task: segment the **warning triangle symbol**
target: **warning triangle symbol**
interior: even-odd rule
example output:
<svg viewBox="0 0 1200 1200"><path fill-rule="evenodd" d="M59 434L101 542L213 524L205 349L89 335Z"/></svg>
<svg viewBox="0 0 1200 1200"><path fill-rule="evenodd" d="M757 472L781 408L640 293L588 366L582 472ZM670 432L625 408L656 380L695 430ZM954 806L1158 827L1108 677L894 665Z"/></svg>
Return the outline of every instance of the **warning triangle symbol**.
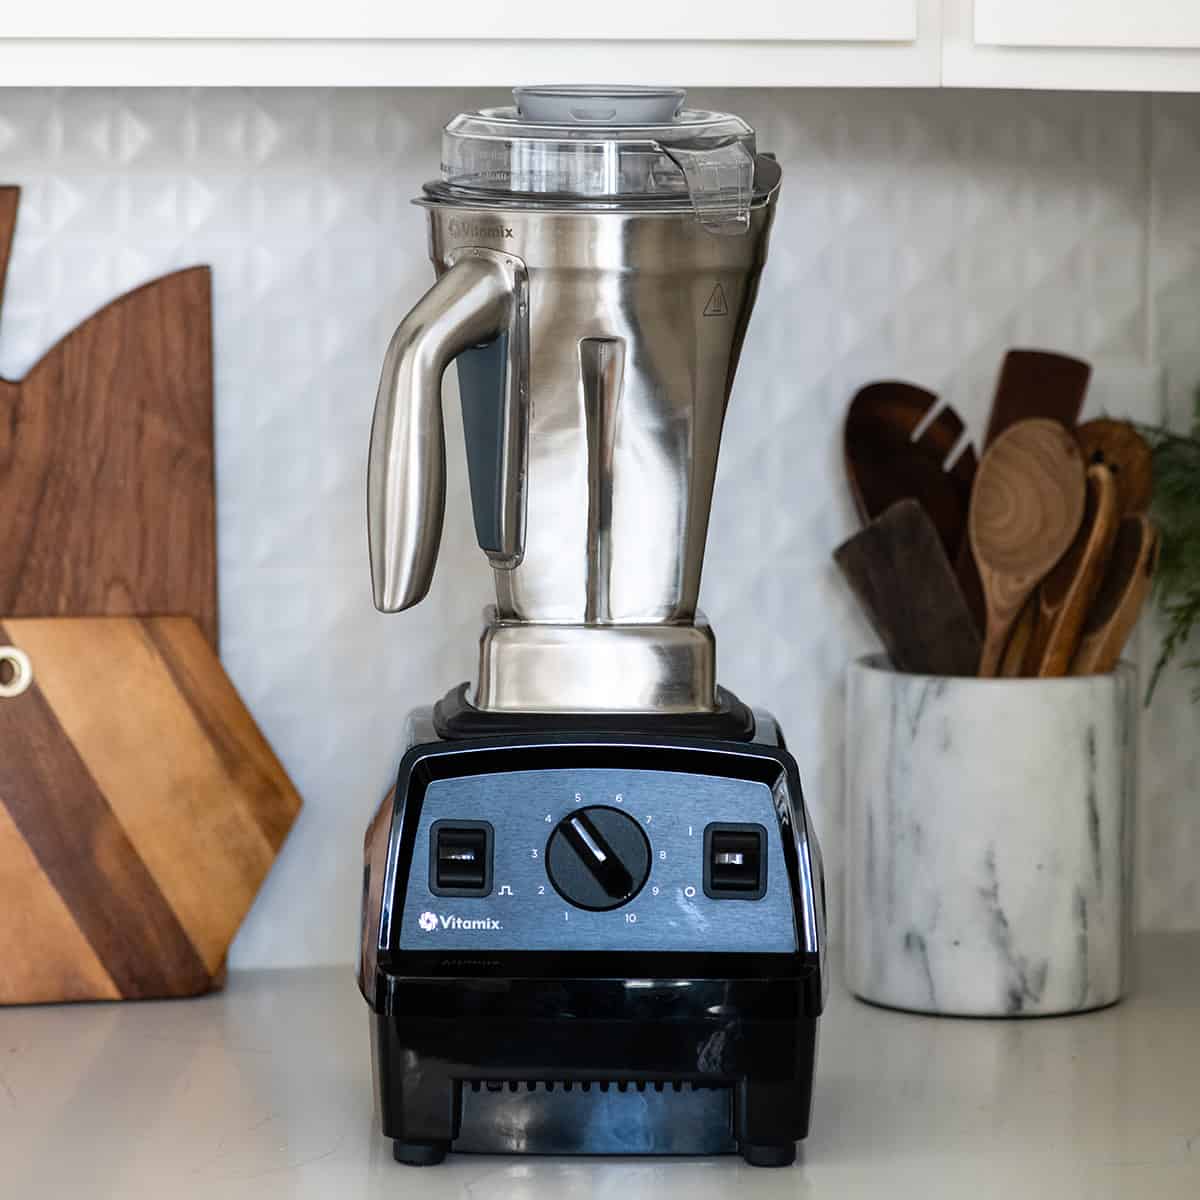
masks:
<svg viewBox="0 0 1200 1200"><path fill-rule="evenodd" d="M729 310L725 294L722 285L718 282L711 293L703 312L703 316L721 316L728 315Z"/></svg>

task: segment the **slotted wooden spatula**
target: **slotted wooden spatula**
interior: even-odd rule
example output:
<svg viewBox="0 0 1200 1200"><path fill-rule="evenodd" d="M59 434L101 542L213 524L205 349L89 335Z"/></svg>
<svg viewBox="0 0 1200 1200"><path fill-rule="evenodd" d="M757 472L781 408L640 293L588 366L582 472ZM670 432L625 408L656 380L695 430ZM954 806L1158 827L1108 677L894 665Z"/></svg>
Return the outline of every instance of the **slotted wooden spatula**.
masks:
<svg viewBox="0 0 1200 1200"><path fill-rule="evenodd" d="M979 661L980 639L932 520L918 501L904 498L836 549L834 558L863 607L897 670L913 673L957 676L974 675Z"/></svg>
<svg viewBox="0 0 1200 1200"><path fill-rule="evenodd" d="M946 553L953 560L965 538L967 509L976 468L975 448L969 444L955 457L966 426L951 407L942 407L917 437L916 433L939 402L935 394L912 384L899 381L883 381L862 387L851 402L844 427L844 454L849 483L861 520L871 522L897 501L910 498L919 501L933 522Z"/></svg>

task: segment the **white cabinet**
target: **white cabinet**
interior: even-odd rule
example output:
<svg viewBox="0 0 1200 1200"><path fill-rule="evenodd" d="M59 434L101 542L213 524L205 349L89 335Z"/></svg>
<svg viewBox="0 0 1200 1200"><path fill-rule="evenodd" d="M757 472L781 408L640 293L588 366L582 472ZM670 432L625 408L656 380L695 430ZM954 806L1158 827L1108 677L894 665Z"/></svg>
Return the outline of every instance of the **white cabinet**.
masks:
<svg viewBox="0 0 1200 1200"><path fill-rule="evenodd" d="M1004 46L1151 49L1169 48L1200 49L1200 4L1192 0L1000 0L974 0L975 40L978 44Z"/></svg>
<svg viewBox="0 0 1200 1200"><path fill-rule="evenodd" d="M1200 91L1200 0L945 0L943 16L943 84L948 86L1143 91Z"/></svg>
<svg viewBox="0 0 1200 1200"><path fill-rule="evenodd" d="M748 0L452 0L204 0L196 4L140 0L0 0L0 85L340 85L508 87L520 82L676 83L691 87L926 86L1171 91L1200 91L1200 0Z"/></svg>
<svg viewBox="0 0 1200 1200"><path fill-rule="evenodd" d="M917 0L840 0L836 3L817 3L812 0L758 0L744 4L702 0L603 0L599 3L568 3L563 0L456 0L448 5L421 0L337 0L209 0L197 5L165 4L156 0L45 0L18 6L0 18L0 27L7 36L42 39L95 38L148 39L266 39L273 40L378 39L455 41L500 40L616 40L789 41L912 42L917 38Z"/></svg>
<svg viewBox="0 0 1200 1200"><path fill-rule="evenodd" d="M595 3L537 0L214 0L192 5L151 0L0 0L0 83L11 84L506 85L521 82L679 83L688 86L936 86L940 77L940 0L668 0L599 0Z"/></svg>

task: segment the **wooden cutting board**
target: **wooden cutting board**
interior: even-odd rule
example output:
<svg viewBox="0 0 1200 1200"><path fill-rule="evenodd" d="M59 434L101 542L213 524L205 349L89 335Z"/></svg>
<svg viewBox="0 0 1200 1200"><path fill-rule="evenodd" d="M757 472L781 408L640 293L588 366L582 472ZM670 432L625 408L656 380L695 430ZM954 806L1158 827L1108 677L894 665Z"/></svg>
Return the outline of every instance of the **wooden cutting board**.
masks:
<svg viewBox="0 0 1200 1200"><path fill-rule="evenodd" d="M193 619L182 617L148 618L0 619L0 1004L191 995L221 984L228 948L298 813L300 799Z"/></svg>
<svg viewBox="0 0 1200 1200"><path fill-rule="evenodd" d="M57 343L20 382L0 381L0 612L15 616L182 614L194 616L212 646L217 644L210 272L204 266L162 277L113 301ZM17 215L18 189L0 187L0 298Z"/></svg>

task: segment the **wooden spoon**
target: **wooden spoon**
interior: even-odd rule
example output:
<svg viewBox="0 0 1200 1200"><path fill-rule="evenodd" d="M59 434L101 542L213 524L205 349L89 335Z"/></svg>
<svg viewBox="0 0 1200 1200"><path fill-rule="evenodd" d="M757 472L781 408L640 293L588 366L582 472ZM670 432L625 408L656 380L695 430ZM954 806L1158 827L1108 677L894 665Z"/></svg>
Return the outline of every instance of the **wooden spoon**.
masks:
<svg viewBox="0 0 1200 1200"><path fill-rule="evenodd" d="M900 500L833 552L835 560L859 600L897 670L931 675L974 675L979 662L980 638L931 519L917 500Z"/></svg>
<svg viewBox="0 0 1200 1200"><path fill-rule="evenodd" d="M966 426L952 407L943 407L916 438L914 434L938 404L938 396L922 388L899 381L886 381L863 386L851 401L844 428L844 454L848 480L860 517L865 523L875 519L896 502L909 497L919 501L933 521L947 554L953 561L965 539L966 519L977 459L970 443L954 458Z"/></svg>
<svg viewBox="0 0 1200 1200"><path fill-rule="evenodd" d="M969 514L969 535L985 595L986 631L979 672L983 677L995 675L1013 622L1033 589L1068 549L1083 517L1086 489L1082 453L1070 432L1055 420L1039 419L1018 422L996 439L979 464Z"/></svg>
<svg viewBox="0 0 1200 1200"><path fill-rule="evenodd" d="M1117 492L1118 518L1148 510L1152 498L1153 480L1153 454L1149 445L1130 422L1103 418L1087 422L1077 427L1075 434L1088 463L1102 463L1108 466L1114 477Z"/></svg>
<svg viewBox="0 0 1200 1200"><path fill-rule="evenodd" d="M1038 615L1033 637L1026 651L1023 674L1046 678L1066 675L1080 639L1083 627L1107 567L1120 522L1117 483L1110 469L1102 464L1094 464L1087 469L1087 500L1084 517L1071 547L1037 589Z"/></svg>
<svg viewBox="0 0 1200 1200"><path fill-rule="evenodd" d="M985 450L1001 434L1018 421L1036 418L1054 419L1069 428L1074 428L1083 405L1091 373L1091 365L1072 357L1051 352L1025 349L1012 349L1005 355L996 384L983 445ZM955 559L955 568L960 584L975 617L982 624L985 619L982 585L969 541L965 539ZM1019 668L1019 660L1013 659L1014 664Z"/></svg>
<svg viewBox="0 0 1200 1200"><path fill-rule="evenodd" d="M1109 565L1084 628L1080 643L1071 663L1071 675L1106 674L1114 669L1137 620L1150 588L1154 571L1157 565L1160 542L1159 533L1151 521L1143 514L1134 514L1121 520Z"/></svg>

